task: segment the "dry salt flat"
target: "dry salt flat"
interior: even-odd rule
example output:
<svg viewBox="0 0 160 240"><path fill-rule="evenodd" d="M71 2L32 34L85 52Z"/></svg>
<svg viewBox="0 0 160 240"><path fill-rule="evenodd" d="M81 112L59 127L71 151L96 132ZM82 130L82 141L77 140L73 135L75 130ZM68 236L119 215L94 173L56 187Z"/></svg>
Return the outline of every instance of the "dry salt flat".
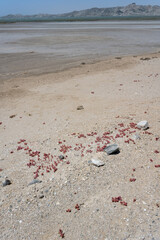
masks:
<svg viewBox="0 0 160 240"><path fill-rule="evenodd" d="M160 74L160 53L150 54L151 55L117 58L89 65L84 64L76 68L57 73L24 78L10 79L6 81L1 81L0 94L0 185L0 225L1 239L48 239L86 240L95 239L100 240L131 239L152 239L159 240L160 232L160 196L159 191L160 185ZM113 144L117 144L119 150L113 154L107 154L106 148ZM149 126L139 127L140 121L147 121Z"/></svg>

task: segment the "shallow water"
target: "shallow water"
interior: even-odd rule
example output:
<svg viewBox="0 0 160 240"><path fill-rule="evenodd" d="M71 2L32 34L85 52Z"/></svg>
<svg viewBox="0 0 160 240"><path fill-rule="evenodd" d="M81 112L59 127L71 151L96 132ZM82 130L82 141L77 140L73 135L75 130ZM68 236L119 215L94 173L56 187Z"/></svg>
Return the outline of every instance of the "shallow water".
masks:
<svg viewBox="0 0 160 240"><path fill-rule="evenodd" d="M79 61L90 61L108 58L110 56L133 55L145 53L155 52L160 50L160 21L159 21L113 22L105 21L107 22L86 22L46 23L20 23L0 25L0 71L1 75L11 71L21 71L25 70L30 71L34 68L45 68L49 69L50 62L54 71L62 69ZM19 69L18 65L19 57L23 58L23 54L25 58L24 60L26 64ZM8 63L8 70L4 67ZM30 60L31 57L32 63L26 62ZM13 66L13 61L14 61L15 70ZM32 56L26 55L32 53ZM18 52L17 58L15 57Z"/></svg>

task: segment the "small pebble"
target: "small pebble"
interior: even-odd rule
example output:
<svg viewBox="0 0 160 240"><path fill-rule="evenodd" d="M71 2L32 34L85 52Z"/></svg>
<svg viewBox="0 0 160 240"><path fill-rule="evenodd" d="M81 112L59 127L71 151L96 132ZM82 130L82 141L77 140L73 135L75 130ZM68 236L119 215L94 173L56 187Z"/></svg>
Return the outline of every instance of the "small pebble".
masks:
<svg viewBox="0 0 160 240"><path fill-rule="evenodd" d="M44 197L43 193L42 195L39 196L39 199L45 198Z"/></svg>
<svg viewBox="0 0 160 240"><path fill-rule="evenodd" d="M10 180L8 179L4 179L6 180L2 183L3 187L8 186L6 185L11 185L12 184Z"/></svg>
<svg viewBox="0 0 160 240"><path fill-rule="evenodd" d="M85 108L81 105L77 107L77 110L83 110Z"/></svg>
<svg viewBox="0 0 160 240"><path fill-rule="evenodd" d="M28 185L32 185L37 183L41 183L43 181L36 179L35 179L28 184Z"/></svg>
<svg viewBox="0 0 160 240"><path fill-rule="evenodd" d="M63 157L65 156L61 155L59 156L58 156L60 160L63 160L65 158Z"/></svg>

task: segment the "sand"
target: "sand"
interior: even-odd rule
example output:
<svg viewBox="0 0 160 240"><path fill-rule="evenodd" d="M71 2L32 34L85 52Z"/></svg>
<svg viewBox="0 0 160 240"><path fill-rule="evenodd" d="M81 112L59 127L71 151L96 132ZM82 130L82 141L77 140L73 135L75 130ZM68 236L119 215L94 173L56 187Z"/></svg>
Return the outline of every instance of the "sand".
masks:
<svg viewBox="0 0 160 240"><path fill-rule="evenodd" d="M68 240L92 240L151 239L159 240L160 232L160 197L159 193L160 185L160 133L160 52L142 56L131 56L108 60L92 64L82 64L78 67L59 72L27 77L23 76L0 80L0 166L1 170L0 175L0 219L1 239L42 239L46 240L61 239L64 232L64 238ZM119 154L109 156L101 151L103 146L108 143L118 143L120 150ZM88 163L93 156L97 156L99 150L98 158L104 161L105 165L99 168ZM149 129L145 131L136 129L136 123L146 119L149 123ZM6 176L13 183L9 186L1 187ZM35 177L43 182L32 185L28 185ZM138 141L133 138L136 133L141 137ZM121 196L122 200L115 202L113 198ZM64 160L59 160L58 155L64 155ZM76 110L81 104L84 109Z"/></svg>

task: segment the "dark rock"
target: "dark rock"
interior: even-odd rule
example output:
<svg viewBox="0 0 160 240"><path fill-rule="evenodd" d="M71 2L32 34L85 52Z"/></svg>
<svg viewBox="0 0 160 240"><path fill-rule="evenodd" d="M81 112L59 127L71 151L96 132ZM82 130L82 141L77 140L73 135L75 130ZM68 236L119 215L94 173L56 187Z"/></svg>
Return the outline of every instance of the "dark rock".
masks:
<svg viewBox="0 0 160 240"><path fill-rule="evenodd" d="M83 110L85 108L81 105L77 107L77 110Z"/></svg>
<svg viewBox="0 0 160 240"><path fill-rule="evenodd" d="M151 59L152 58L145 57L147 58L140 58L140 60L145 61L147 61Z"/></svg>
<svg viewBox="0 0 160 240"><path fill-rule="evenodd" d="M45 198L44 197L43 193L42 195L39 196L39 199Z"/></svg>
<svg viewBox="0 0 160 240"><path fill-rule="evenodd" d="M58 156L60 160L63 160L65 158L63 157L65 156L61 155L59 156Z"/></svg>
<svg viewBox="0 0 160 240"><path fill-rule="evenodd" d="M5 179L5 180L2 185L4 186L2 187L8 186L6 185L11 185L12 184L10 180L9 179Z"/></svg>
<svg viewBox="0 0 160 240"><path fill-rule="evenodd" d="M16 114L12 115L9 117L12 118L16 117Z"/></svg>
<svg viewBox="0 0 160 240"><path fill-rule="evenodd" d="M103 150L109 155L114 154L118 154L120 152L119 149L118 145L117 144L113 144L108 146Z"/></svg>
<svg viewBox="0 0 160 240"><path fill-rule="evenodd" d="M35 179L28 184L28 185L32 185L37 183L41 183L43 181L36 179Z"/></svg>

